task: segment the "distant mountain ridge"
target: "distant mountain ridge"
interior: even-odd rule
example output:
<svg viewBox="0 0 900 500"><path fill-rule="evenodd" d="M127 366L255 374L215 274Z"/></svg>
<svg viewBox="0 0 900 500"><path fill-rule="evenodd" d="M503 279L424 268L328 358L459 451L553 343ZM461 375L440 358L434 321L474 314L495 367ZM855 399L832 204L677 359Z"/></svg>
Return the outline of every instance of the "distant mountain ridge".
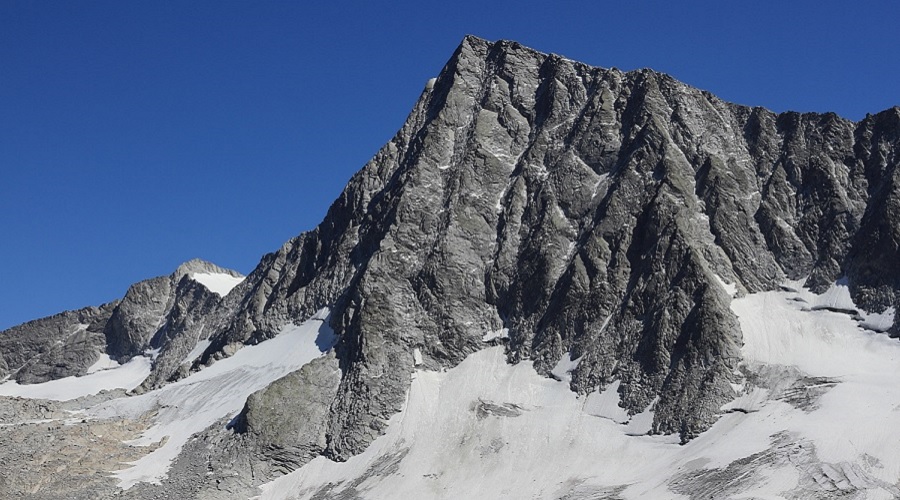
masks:
<svg viewBox="0 0 900 500"><path fill-rule="evenodd" d="M227 276L235 279L244 278L241 274L199 259L194 259L179 266L173 274L141 281L131 286L123 298L97 307L89 307L37 320L0 332L0 377L10 376L20 383L31 384L72 376L85 375L92 364L105 354L123 363L149 349L162 349L166 352L178 350L177 345L190 351L198 339L186 340L180 335L221 300L220 296L192 277L196 273ZM167 370L165 355L156 361L154 377Z"/></svg>
<svg viewBox="0 0 900 500"><path fill-rule="evenodd" d="M506 41L491 42L468 35L436 78L426 86L401 130L350 181L319 226L286 242L223 298L189 277L192 272L239 274L194 260L171 275L134 284L120 302L58 315L0 332L0 368L24 384L84 373L102 352L121 361L158 347L151 374L136 392L152 391L281 334L286 324L303 322L324 309L336 336L335 349L252 395L239 415L186 444L171 479L157 491L204 495L206 475L185 465L200 460L223 485L243 492L321 457L342 461L359 454L387 430L391 417L403 409L415 370L450 370L478 351L502 345L511 364L529 360L540 374L567 382L571 390L586 396L614 386L627 416L652 411L651 434L676 434L683 443L698 437L719 419L748 376L741 368L743 332L731 300L800 280L813 292L824 292L842 279L856 306L873 314L890 314L900 303L900 110L896 106L854 123L831 113L776 113L726 102L650 69L627 72L593 67ZM892 317L877 323L893 337L900 335L900 321ZM302 418L275 417L278 408L302 408ZM481 411L516 413L515 408L489 403Z"/></svg>

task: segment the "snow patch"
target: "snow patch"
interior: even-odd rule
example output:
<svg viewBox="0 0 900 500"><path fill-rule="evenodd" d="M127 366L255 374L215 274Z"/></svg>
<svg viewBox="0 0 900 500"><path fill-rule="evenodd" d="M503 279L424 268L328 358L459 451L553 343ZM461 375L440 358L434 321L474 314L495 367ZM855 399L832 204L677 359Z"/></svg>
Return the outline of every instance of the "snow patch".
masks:
<svg viewBox="0 0 900 500"><path fill-rule="evenodd" d="M622 424L627 424L630 419L627 411L620 406L620 399L618 391L621 382L617 380L607 386L606 390L594 392L586 397L583 407L583 411L587 414L607 419Z"/></svg>
<svg viewBox="0 0 900 500"><path fill-rule="evenodd" d="M494 331L490 331L484 334L482 338L483 342L488 342L495 339L509 339L509 332L508 328L504 328Z"/></svg>
<svg viewBox="0 0 900 500"><path fill-rule="evenodd" d="M816 294L804 287L806 280L788 281L782 288L794 294L793 299L806 304L808 309L831 309L839 312L856 313L860 326L878 332L886 332L893 324L896 312L894 307L892 306L881 312L871 312L863 310L854 303L849 288L849 281L845 278L841 278L834 283L823 294Z"/></svg>
<svg viewBox="0 0 900 500"><path fill-rule="evenodd" d="M717 282L732 298L736 296L738 292L736 283L726 283L718 274L714 274L714 277Z"/></svg>
<svg viewBox="0 0 900 500"><path fill-rule="evenodd" d="M735 390L740 394L734 400L722 406L721 410L726 412L739 411L747 413L758 411L766 404L769 399L769 390L753 387L746 391L743 390L743 386L736 386L741 388L741 390ZM736 388L733 384L732 389Z"/></svg>
<svg viewBox="0 0 900 500"><path fill-rule="evenodd" d="M612 314L609 314L605 319L601 326L599 333L600 331L600 333L604 332L612 318Z"/></svg>
<svg viewBox="0 0 900 500"><path fill-rule="evenodd" d="M87 374L91 374L100 371L112 369L119 367L120 365L119 363L107 354L103 353L98 360L87 369Z"/></svg>
<svg viewBox="0 0 900 500"><path fill-rule="evenodd" d="M223 297L244 280L244 277L236 277L223 273L191 273L190 278L206 287L210 291Z"/></svg>
<svg viewBox="0 0 900 500"><path fill-rule="evenodd" d="M645 435L651 432L654 419L655 416L653 410L659 399L657 396L642 412L632 416L625 427L625 434L629 436L638 436Z"/></svg>
<svg viewBox="0 0 900 500"><path fill-rule="evenodd" d="M109 368L110 364L106 362L103 358L89 368L95 370L87 375L78 377L72 376L41 383L21 385L14 381L8 381L0 385L0 396L14 396L35 399L47 399L61 401L65 401L84 396L96 394L104 390L123 389L130 390L136 388L150 373L152 358L144 356L138 356L124 364Z"/></svg>
<svg viewBox="0 0 900 500"><path fill-rule="evenodd" d="M566 352L560 359L550 373L558 380L566 382L571 382L571 377L570 373L576 369L581 360L580 357L573 360L571 357L571 352Z"/></svg>
<svg viewBox="0 0 900 500"><path fill-rule="evenodd" d="M600 193L600 188L604 183L608 181L609 177L609 173L603 173L598 176L597 180L593 186L592 191L592 198L596 197Z"/></svg>
<svg viewBox="0 0 900 500"><path fill-rule="evenodd" d="M895 319L895 308L892 306L880 313L875 313L861 312L863 320L860 324L862 327L879 332L884 332L891 328Z"/></svg>
<svg viewBox="0 0 900 500"><path fill-rule="evenodd" d="M211 345L212 342L209 338L204 340L199 340L195 346L185 357L180 364L191 363L197 358Z"/></svg>

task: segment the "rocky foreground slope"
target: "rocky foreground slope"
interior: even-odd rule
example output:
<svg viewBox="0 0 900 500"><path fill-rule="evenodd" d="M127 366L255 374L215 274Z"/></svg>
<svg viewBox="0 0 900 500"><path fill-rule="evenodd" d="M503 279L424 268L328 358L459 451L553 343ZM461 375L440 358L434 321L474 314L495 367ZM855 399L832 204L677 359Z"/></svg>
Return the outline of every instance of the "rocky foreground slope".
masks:
<svg viewBox="0 0 900 500"><path fill-rule="evenodd" d="M320 345L325 353L251 395L238 413L226 416L182 446L165 476L148 476L162 485L133 482L125 494L140 497L174 495L205 497L240 496L319 457L343 462L361 453L388 430L390 419L405 407L414 373L454 368L478 351L502 344L508 363L529 362L538 373L564 381L576 394L589 395L615 386L623 416L651 415L647 431L691 441L719 420L747 380L742 325L732 307L733 297L776 289L789 280L803 280L811 292L822 293L840 282L851 299L820 307L859 316L882 314L882 320L862 323L895 336L900 330L892 315L900 288L900 176L900 107L853 122L831 114L778 113L728 103L649 69L629 72L592 67L505 41L495 43L467 36L436 79L429 81L403 127L350 182L318 227L287 242L222 298L179 273L134 285L121 302L38 320L0 333L0 367L22 384L84 374L102 352L121 362L158 347L152 370L135 393L155 394L273 339L292 322L298 324L325 310L336 344ZM500 403L478 406L484 415L518 411Z"/></svg>

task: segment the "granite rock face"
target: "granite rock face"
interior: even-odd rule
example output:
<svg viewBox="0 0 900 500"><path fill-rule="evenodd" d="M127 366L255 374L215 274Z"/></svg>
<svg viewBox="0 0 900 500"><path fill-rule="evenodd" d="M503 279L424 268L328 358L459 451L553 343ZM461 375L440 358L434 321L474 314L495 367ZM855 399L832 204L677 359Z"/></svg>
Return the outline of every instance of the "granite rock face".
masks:
<svg viewBox="0 0 900 500"><path fill-rule="evenodd" d="M75 311L68 311L49 317L28 322L0 333L0 378L8 376L23 384L36 383L54 379L85 374L88 368L99 359L105 348L103 329L116 306L115 302L96 307L89 307Z"/></svg>
<svg viewBox="0 0 900 500"><path fill-rule="evenodd" d="M191 277L192 273L210 273L241 277L239 273L215 265L207 262L195 259L180 266L173 274L166 278L167 286L160 287L170 291L164 313L160 318L157 328L148 336L143 336L142 344L151 349L159 349L150 375L139 388L139 392L159 387L168 381L176 379L187 372L193 359L186 359L199 343L206 340L215 330L216 326L220 320L218 314L224 298Z"/></svg>
<svg viewBox="0 0 900 500"><path fill-rule="evenodd" d="M108 354L123 360L148 348L160 348L153 372L141 388L147 391L277 335L284 324L303 321L327 306L338 341L333 352L251 396L242 412L226 427L210 428L187 446L173 469L171 486L141 486L158 495L174 494L214 476L237 492L296 468L320 454L341 461L362 451L386 429L388 419L402 408L414 368L439 369L455 366L474 351L505 342L509 361L533 360L538 372L559 377L561 365L572 390L586 394L618 381L622 405L632 414L654 408L653 433L678 433L685 442L710 427L734 394L730 384L739 381L741 329L729 306L732 296L773 289L789 278L821 291L840 278L847 280L857 305L876 312L900 305L900 171L900 108L889 109L856 123L831 114L778 113L732 104L648 69L629 72L593 67L506 41L492 42L467 36L438 76L426 86L403 127L348 184L319 226L285 243L223 299L185 277L189 270L135 284L120 302L93 310L90 317L54 321L42 338L68 337L71 325L88 323L84 343L103 333ZM12 374L42 350L27 345L10 349L11 330L0 334L0 367ZM200 340L210 341L200 355Z"/></svg>
<svg viewBox="0 0 900 500"><path fill-rule="evenodd" d="M898 252L894 212L900 209L897 180L900 108L890 109L855 123L832 114L781 113L731 104L656 72L596 68L505 41L493 43L467 36L435 81L429 82L400 132L353 178L317 228L290 241L263 260L227 305L232 315L194 368L224 356L227 347L266 340L287 320L301 320L323 306L332 306L332 325L341 338L336 350L342 375L334 400L315 403L328 408L325 455L340 460L358 453L383 431L387 419L401 408L418 352L424 368L450 367L488 344L483 335L507 328L509 361L531 359L547 375L562 360L578 360L569 374L572 390L587 394L619 379L622 403L632 414L654 406L653 432L676 433L687 441L710 426L732 395L742 340L738 321L729 308L731 295L775 288L786 279L804 279L816 291L846 277L858 301L875 311L897 304ZM244 423L266 441L265 416L253 411L243 414ZM325 382L294 377L298 392ZM294 423L301 435L321 423ZM315 437L303 450L317 447Z"/></svg>
<svg viewBox="0 0 900 500"><path fill-rule="evenodd" d="M237 275L234 271L226 270L207 262L197 260L193 260L181 265L172 275L154 278L136 283L129 288L125 296L116 307L105 329L108 353L114 358L127 359L140 353L146 348L161 348L163 339L171 339L187 320L187 316L208 313L209 307L204 304L210 300L218 301L221 297L190 278L191 273L212 271L232 275Z"/></svg>

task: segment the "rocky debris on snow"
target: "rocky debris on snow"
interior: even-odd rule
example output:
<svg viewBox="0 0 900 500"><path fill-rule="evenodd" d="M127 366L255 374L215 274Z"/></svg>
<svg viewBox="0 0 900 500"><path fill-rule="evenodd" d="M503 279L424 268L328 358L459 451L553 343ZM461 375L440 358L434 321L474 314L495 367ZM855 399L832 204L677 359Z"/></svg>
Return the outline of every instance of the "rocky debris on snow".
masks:
<svg viewBox="0 0 900 500"><path fill-rule="evenodd" d="M78 413L64 409L68 404L48 401L0 397L0 452L0 497L36 500L74 499L83 500L104 500L116 497L115 482L109 472L121 468L127 462L135 460L155 447L136 448L124 443L137 437L150 426L149 415L139 418L87 419Z"/></svg>
<svg viewBox="0 0 900 500"><path fill-rule="evenodd" d="M773 447L767 450L733 462L726 467L718 469L700 469L684 473L670 481L671 490L693 500L708 500L738 495L766 482L771 471L789 467L800 472L797 488L784 493L786 498L805 500L855 498L867 498L865 490L877 490L891 498L900 498L900 487L874 477L866 470L878 464L864 463L826 463L818 458L815 445L785 432L773 437Z"/></svg>

